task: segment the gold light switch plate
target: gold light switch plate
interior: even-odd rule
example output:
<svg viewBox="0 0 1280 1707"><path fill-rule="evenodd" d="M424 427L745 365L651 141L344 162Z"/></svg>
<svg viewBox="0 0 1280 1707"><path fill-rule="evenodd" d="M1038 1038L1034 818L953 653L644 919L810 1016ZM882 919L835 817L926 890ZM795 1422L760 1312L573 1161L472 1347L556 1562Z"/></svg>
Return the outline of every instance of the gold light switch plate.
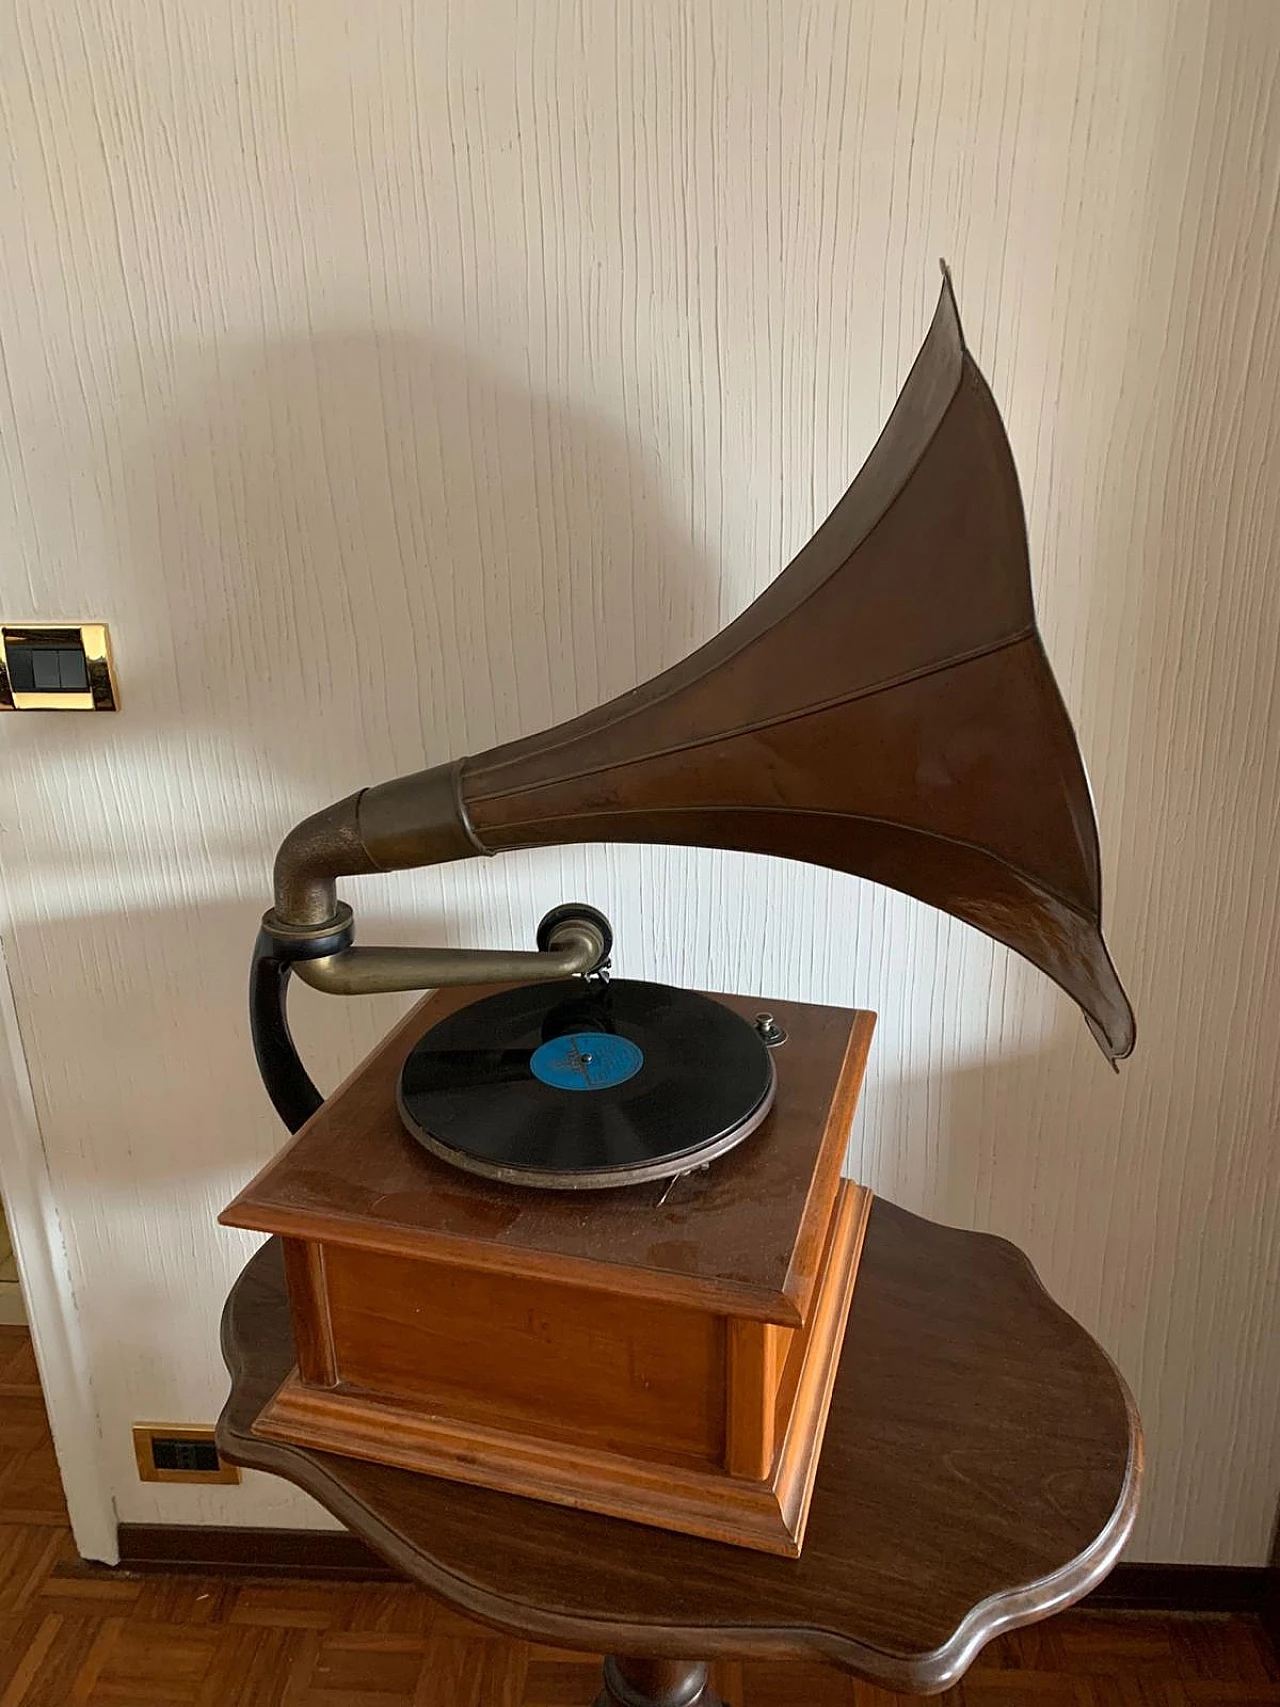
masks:
<svg viewBox="0 0 1280 1707"><path fill-rule="evenodd" d="M139 1479L150 1482L219 1484L238 1484L241 1479L239 1468L221 1459L216 1450L214 1430L206 1425L135 1424L132 1434Z"/></svg>
<svg viewBox="0 0 1280 1707"><path fill-rule="evenodd" d="M108 630L104 623L66 624L15 623L0 625L0 710L46 710L113 711L119 709L119 698L111 657Z"/></svg>

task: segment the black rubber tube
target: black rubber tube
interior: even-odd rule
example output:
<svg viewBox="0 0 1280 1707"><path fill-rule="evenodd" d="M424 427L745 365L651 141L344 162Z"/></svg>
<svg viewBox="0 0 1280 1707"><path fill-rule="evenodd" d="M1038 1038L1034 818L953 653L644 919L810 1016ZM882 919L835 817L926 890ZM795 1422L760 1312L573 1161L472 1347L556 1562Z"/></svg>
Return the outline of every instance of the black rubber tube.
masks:
<svg viewBox="0 0 1280 1707"><path fill-rule="evenodd" d="M285 958L280 942L264 930L259 933L254 950L250 982L250 1019L253 1044L260 1075L274 1108L289 1131L295 1132L320 1108L323 1100L303 1065L294 1046L287 1018L287 989L291 972L291 957Z"/></svg>

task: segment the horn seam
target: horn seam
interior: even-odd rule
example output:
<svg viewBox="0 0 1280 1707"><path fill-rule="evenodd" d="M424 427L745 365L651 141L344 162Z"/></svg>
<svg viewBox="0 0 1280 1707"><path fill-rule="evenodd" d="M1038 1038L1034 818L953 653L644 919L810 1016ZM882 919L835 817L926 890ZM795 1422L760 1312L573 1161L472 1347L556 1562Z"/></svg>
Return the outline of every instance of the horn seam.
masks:
<svg viewBox="0 0 1280 1707"><path fill-rule="evenodd" d="M772 716L741 724L655 750L632 759L614 760L557 775L552 781L514 784L501 789L479 789L468 795L468 805L495 802L549 787L584 780L628 764L667 758L776 727L884 693L1038 638L1034 622L1003 638L936 662L888 677L871 685ZM547 753L562 749L546 748Z"/></svg>
<svg viewBox="0 0 1280 1707"><path fill-rule="evenodd" d="M782 813L789 817L802 816L843 820L851 824L878 825L981 855L1022 880L1038 893L1057 903L1101 930L1101 912L1092 913L1054 887L1016 863L980 843L890 818L869 814L781 804L770 806L735 803L720 805L700 801L695 805L672 805L661 807L662 812L673 816L711 811L735 815ZM507 836L545 827L546 820L531 820L501 825L505 845L497 851L511 851L515 848L543 845L539 842L505 842ZM627 811L575 809L573 819L598 821L630 816ZM672 843L677 846L698 844Z"/></svg>
<svg viewBox="0 0 1280 1707"><path fill-rule="evenodd" d="M915 459L900 481L889 493L880 509L854 541L845 547L841 556L801 593L794 603L773 620L775 625L792 618L868 544L906 492L964 390L966 380L979 382L976 387L980 400L989 405L995 417L1004 446L1008 452L1007 436L993 396L964 341L948 273L947 295L956 323L959 357L955 384ZM892 423L894 414L919 366L929 350L928 334L912 364L897 400L866 457L849 485L808 541L758 595L761 599L781 583L800 561L814 550L864 476ZM754 608L754 601L731 622L705 643L652 678L619 696L623 698L655 686L664 676L693 662L706 647L724 641ZM685 691L742 655L760 636L754 632L690 676L679 691ZM612 726L616 728L650 708L654 701L646 698L641 704L619 713ZM561 750L580 737L570 736L542 750L548 753ZM612 703L591 708L582 715L588 717ZM476 798L501 798L487 795Z"/></svg>

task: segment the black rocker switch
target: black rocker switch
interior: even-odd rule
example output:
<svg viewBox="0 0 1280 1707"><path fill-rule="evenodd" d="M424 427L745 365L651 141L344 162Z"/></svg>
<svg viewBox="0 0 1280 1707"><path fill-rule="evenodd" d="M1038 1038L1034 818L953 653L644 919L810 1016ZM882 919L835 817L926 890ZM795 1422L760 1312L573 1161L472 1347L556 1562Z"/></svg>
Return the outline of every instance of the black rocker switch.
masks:
<svg viewBox="0 0 1280 1707"><path fill-rule="evenodd" d="M83 648L33 643L12 638L5 647L11 685L16 692L83 692L89 687Z"/></svg>
<svg viewBox="0 0 1280 1707"><path fill-rule="evenodd" d="M214 1473L219 1471L221 1464L216 1446L212 1440L206 1441L166 1438L156 1435L151 1443L155 1468L175 1472L191 1472Z"/></svg>

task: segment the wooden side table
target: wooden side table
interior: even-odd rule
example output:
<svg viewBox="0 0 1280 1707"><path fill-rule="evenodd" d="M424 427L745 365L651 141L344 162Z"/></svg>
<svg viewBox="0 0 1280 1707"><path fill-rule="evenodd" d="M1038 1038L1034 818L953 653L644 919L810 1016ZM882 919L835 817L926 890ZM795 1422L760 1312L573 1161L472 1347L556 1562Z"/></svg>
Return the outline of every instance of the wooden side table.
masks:
<svg viewBox="0 0 1280 1707"><path fill-rule="evenodd" d="M818 1655L888 1689L924 1693L948 1687L996 1633L1059 1611L1094 1587L1113 1565L1133 1525L1141 1467L1140 1424L1123 1380L1097 1344L1047 1296L1023 1254L1001 1239L937 1226L879 1199L873 1206L802 1557L788 1560L256 1437L253 1422L293 1367L295 1355L278 1240L271 1240L248 1264L227 1301L222 1338L233 1387L218 1427L218 1447L230 1461L282 1476L302 1487L393 1565L459 1611L523 1638L609 1654L597 1707L720 1707L707 1682L708 1658Z"/></svg>

